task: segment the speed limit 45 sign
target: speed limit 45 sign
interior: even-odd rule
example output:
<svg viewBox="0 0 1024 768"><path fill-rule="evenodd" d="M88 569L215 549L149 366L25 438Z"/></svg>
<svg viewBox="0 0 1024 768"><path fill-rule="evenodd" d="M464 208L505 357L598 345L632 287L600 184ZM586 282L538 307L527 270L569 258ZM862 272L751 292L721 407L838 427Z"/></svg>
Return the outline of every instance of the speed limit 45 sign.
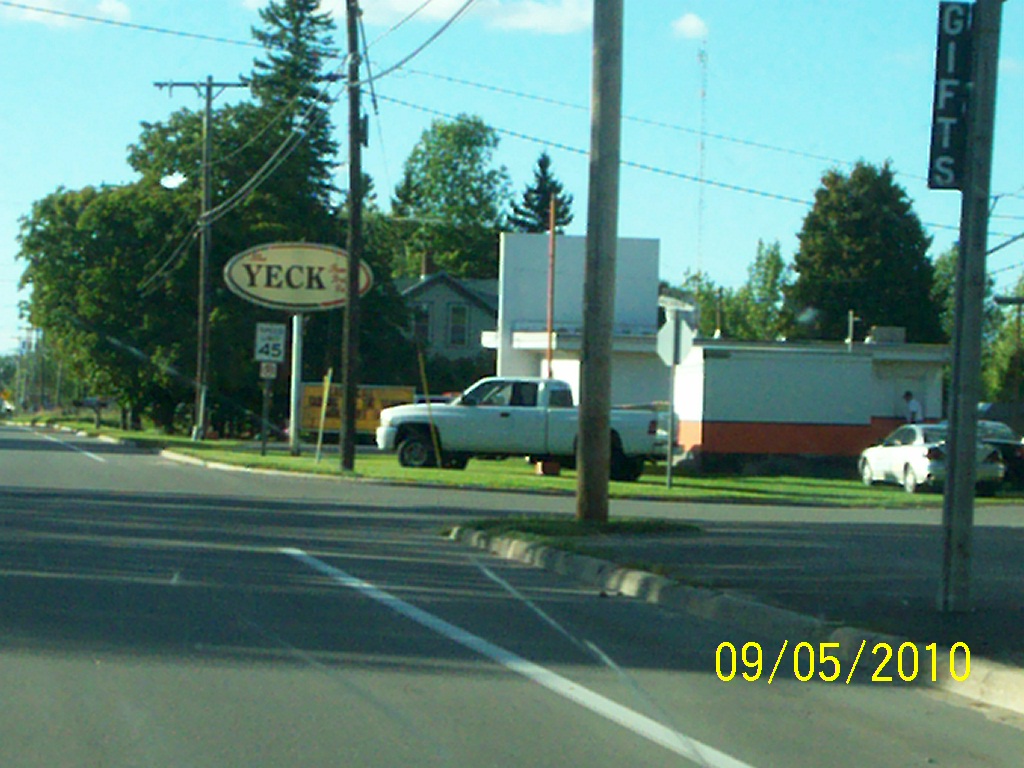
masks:
<svg viewBox="0 0 1024 768"><path fill-rule="evenodd" d="M285 324L277 323L257 323L256 330L254 360L258 362L265 362L280 363L285 361L285 353L287 328Z"/></svg>

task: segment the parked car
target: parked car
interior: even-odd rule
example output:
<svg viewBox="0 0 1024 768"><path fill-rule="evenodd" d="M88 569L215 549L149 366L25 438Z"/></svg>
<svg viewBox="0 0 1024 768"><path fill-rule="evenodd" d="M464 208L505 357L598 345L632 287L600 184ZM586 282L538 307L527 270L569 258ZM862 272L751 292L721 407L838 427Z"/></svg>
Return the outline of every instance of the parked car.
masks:
<svg viewBox="0 0 1024 768"><path fill-rule="evenodd" d="M1007 425L1002 422L989 420L978 420L977 425L977 436L980 441L997 449L1000 453L1005 465L1005 480L1007 484L1015 488L1024 488L1024 438L1017 434Z"/></svg>
<svg viewBox="0 0 1024 768"><path fill-rule="evenodd" d="M877 445L865 449L860 455L859 469L862 480L867 486L877 482L899 483L910 494L922 487L942 488L945 478L947 426L939 424L908 424L897 429ZM978 492L983 495L993 494L1005 475L1005 466L999 451L979 441L977 453L976 478Z"/></svg>

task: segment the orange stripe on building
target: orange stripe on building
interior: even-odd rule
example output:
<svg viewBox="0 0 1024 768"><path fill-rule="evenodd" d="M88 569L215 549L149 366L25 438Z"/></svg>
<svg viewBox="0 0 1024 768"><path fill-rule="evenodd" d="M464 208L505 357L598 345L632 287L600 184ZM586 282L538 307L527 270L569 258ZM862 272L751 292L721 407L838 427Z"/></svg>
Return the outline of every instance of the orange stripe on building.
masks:
<svg viewBox="0 0 1024 768"><path fill-rule="evenodd" d="M679 424L678 438L680 446L687 452L714 454L800 455L813 456L857 456L865 448L876 443L903 422L897 418L872 418L870 424L859 425L764 422L704 422L686 421Z"/></svg>

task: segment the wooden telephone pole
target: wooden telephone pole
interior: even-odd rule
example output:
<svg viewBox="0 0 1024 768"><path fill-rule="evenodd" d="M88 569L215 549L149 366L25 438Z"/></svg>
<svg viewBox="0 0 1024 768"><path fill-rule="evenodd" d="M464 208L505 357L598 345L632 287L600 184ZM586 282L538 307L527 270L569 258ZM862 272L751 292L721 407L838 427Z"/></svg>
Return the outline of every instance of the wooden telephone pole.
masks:
<svg viewBox="0 0 1024 768"><path fill-rule="evenodd" d="M358 26L360 10L357 0L346 0L348 57L349 156L348 232L347 237L348 269L348 288L344 314L342 361L341 468L350 471L355 467L357 381L358 377L359 297L359 275L363 249L362 204L363 200L361 158L361 151L364 140L362 122L359 78L360 62Z"/></svg>
<svg viewBox="0 0 1024 768"><path fill-rule="evenodd" d="M610 429L611 389L611 360L614 314L621 131L623 0L594 0L592 118L581 359L581 381L578 442L577 520L605 523L608 519L608 488L612 447Z"/></svg>
<svg viewBox="0 0 1024 768"><path fill-rule="evenodd" d="M950 418L951 448L947 455L943 518L944 543L941 584L938 605L942 612L964 612L971 608L970 582L976 467L977 407L980 391L983 304L986 284L986 260L998 55L1003 0L978 0L973 5L971 75L973 82L967 113L966 163L962 199L960 242L956 287L956 326L954 331Z"/></svg>

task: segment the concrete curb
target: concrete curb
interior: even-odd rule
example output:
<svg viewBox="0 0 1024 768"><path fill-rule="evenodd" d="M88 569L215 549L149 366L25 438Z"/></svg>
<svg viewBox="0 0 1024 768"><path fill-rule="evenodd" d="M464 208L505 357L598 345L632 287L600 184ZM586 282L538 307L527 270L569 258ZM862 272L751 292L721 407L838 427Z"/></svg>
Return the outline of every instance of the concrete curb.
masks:
<svg viewBox="0 0 1024 768"><path fill-rule="evenodd" d="M160 457L177 462L216 470L239 473L260 474L307 479L327 480L352 479L344 478L340 475L320 474L305 472L279 470L257 467L229 464L222 462L209 461L173 451L168 449L162 449L157 453Z"/></svg>
<svg viewBox="0 0 1024 768"><path fill-rule="evenodd" d="M689 586L652 573L620 567L612 562L510 537L492 536L479 530L455 527L450 534L452 540L510 559L549 570L608 591L653 603L671 611L681 612L722 623L752 633L770 633L788 637L792 645L805 641L815 646L823 642L839 643L839 650L833 654L838 658L844 671L853 664L862 645L869 659L876 644L885 642L895 651L910 639L850 626L841 626L789 610L769 605L745 595ZM932 682L922 674L915 683L1024 715L1024 670L972 656L969 677L960 683L950 676L948 666L940 663L936 681ZM878 658L867 661L861 653L862 671L878 665ZM949 649L938 649L937 656L949 660ZM890 662L886 672L894 676L895 662ZM962 653L957 668L962 670ZM922 661L922 671L929 666Z"/></svg>

